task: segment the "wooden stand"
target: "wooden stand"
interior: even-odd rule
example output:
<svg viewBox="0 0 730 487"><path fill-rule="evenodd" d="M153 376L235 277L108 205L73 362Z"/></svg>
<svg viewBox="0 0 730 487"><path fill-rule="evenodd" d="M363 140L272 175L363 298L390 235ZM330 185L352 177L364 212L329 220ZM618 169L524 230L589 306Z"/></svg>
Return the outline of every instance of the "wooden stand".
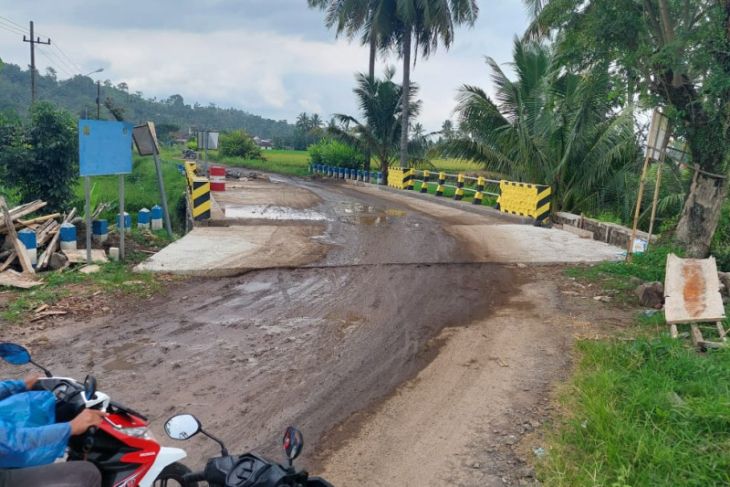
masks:
<svg viewBox="0 0 730 487"><path fill-rule="evenodd" d="M717 329L720 341L711 341L705 339L700 328L699 323L689 323L690 327L690 336L694 346L700 350L715 349L723 348L727 346L727 332L722 322L716 322L716 329ZM678 325L683 323L669 323L671 337L677 339L679 336Z"/></svg>

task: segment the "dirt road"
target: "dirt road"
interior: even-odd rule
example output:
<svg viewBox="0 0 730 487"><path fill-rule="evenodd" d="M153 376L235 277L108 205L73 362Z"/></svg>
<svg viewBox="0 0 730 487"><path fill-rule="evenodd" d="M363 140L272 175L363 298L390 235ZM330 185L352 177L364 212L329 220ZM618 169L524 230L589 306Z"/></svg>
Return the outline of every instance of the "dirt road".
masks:
<svg viewBox="0 0 730 487"><path fill-rule="evenodd" d="M56 371L81 377L90 372L100 379L100 387L122 402L148 413L160 438L162 421L175 412L194 412L211 432L219 434L233 451L256 449L279 456L278 441L286 424L296 424L303 430L308 446L302 465L324 470L336 485L504 485L529 478L529 472L515 473L521 462L512 452L499 449L517 443L515 423L532 425L541 419L551 383L565 373L574 317L565 313L557 287L546 270L489 263L484 248L448 228L454 225L484 225L505 223L490 217L436 207L422 212L407 201L341 185L297 182L298 188L315 193L307 209L321 215L322 233L314 238L328 249L299 266L252 271L238 277L209 279L196 277L175 285L149 301L119 304L112 315L85 323L56 322L53 326L14 328L4 336L30 345L37 361ZM185 445L192 467L217 450L210 442L198 437ZM18 372L2 366L2 376Z"/></svg>

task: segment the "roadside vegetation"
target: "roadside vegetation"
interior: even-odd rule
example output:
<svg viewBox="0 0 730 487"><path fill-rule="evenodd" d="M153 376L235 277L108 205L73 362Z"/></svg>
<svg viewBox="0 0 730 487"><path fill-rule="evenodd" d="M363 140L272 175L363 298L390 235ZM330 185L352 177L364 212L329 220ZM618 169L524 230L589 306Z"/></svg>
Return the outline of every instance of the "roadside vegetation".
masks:
<svg viewBox="0 0 730 487"><path fill-rule="evenodd" d="M662 312L647 311L636 308L636 321L612 339L577 341L575 374L559 393L561 415L547 428L548 453L539 464L540 479L545 485L568 486L583 485L628 486L663 485L705 486L730 484L730 457L726 454L730 441L730 416L728 408L730 393L730 349L699 354L687 340L669 338ZM635 306L635 298L628 297L638 282L663 280L665 256L680 249L661 245L642 255L636 255L632 263L605 263L590 267L570 268L565 273L581 282L599 285L606 294L614 296L615 306Z"/></svg>

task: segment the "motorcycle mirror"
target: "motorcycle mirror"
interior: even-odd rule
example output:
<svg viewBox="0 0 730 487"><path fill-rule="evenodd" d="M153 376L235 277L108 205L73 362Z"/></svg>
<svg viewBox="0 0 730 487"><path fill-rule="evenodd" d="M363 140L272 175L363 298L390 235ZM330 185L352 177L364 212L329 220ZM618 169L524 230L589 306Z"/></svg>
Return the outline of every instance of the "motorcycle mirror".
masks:
<svg viewBox="0 0 730 487"><path fill-rule="evenodd" d="M182 414L171 417L165 424L164 428L167 435L171 438L177 440L186 440L198 434L201 430L201 425L198 419L194 416L190 414Z"/></svg>
<svg viewBox="0 0 730 487"><path fill-rule="evenodd" d="M88 401L92 400L96 392L97 388L97 383L95 377L88 374L84 382L84 387L85 399Z"/></svg>
<svg viewBox="0 0 730 487"><path fill-rule="evenodd" d="M0 343L0 357L7 362L13 365L24 365L31 362L31 357L29 351L23 346L13 343Z"/></svg>
<svg viewBox="0 0 730 487"><path fill-rule="evenodd" d="M292 465L294 460L301 454L304 445L303 434L297 429L293 427L288 427L283 438L283 446L289 461L290 468Z"/></svg>

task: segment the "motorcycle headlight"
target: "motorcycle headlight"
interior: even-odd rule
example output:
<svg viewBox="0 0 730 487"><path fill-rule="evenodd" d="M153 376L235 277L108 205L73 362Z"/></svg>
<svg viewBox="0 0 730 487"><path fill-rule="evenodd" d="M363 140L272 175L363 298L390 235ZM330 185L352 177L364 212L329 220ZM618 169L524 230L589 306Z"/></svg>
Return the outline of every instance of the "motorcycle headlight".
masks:
<svg viewBox="0 0 730 487"><path fill-rule="evenodd" d="M148 427L134 427L130 428L122 428L120 431L125 434L132 437L151 440L154 440L154 437L150 431Z"/></svg>

